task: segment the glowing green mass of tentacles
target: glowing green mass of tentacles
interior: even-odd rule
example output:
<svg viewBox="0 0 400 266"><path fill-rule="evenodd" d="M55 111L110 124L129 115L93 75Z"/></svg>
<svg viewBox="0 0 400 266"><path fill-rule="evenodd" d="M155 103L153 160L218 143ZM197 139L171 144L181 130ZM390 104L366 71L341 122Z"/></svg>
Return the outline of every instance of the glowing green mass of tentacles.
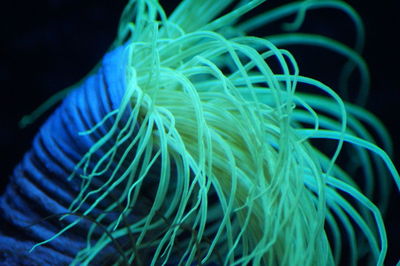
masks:
<svg viewBox="0 0 400 266"><path fill-rule="evenodd" d="M386 207L391 174L399 187L399 176L388 155L374 144L376 135L390 153L391 143L385 129L375 117L360 107L343 101L336 91L315 79L303 76L289 48L293 44L320 46L345 56L349 61L344 70L344 77L356 69L361 75L359 102L365 102L369 84L368 68L359 53L363 45L363 26L356 12L343 1L306 1L293 3L263 12L248 20L238 22L242 15L259 6L264 1L242 1L229 11L233 1L185 0L168 17L156 0L131 0L123 13L114 47L125 45L126 62L126 90L120 108L110 113L98 126L112 118L118 126L124 113L131 108L131 116L122 128L116 126L88 151L77 166L85 175L72 174L70 178L82 178L82 190L70 207L71 212L89 214L121 183L127 184L117 200L106 208L104 214L97 216L88 237L88 245L76 257L74 264L87 265L107 246L117 239L127 242L115 264L139 262L142 250L151 250L151 265L161 265L177 258L181 264L216 262L225 265L332 265L339 262L344 241L348 242L351 263L355 264L369 249L372 262L382 265L387 249L386 234L381 212ZM296 20L286 26L293 30L299 29L309 10L329 8L346 13L354 23L358 35L355 50L327 37L289 31L282 35L255 37L246 34L267 24L290 15L296 15ZM349 152L356 156L361 173L365 176L365 187L358 187L346 166L335 163L339 154ZM142 217L127 224L124 218L135 213L135 206L143 206L143 185L148 178L157 179L153 195ZM118 212L119 216L99 239L92 239L92 233L108 212ZM314 145L313 138L335 143L333 153L324 152ZM377 205L370 200L375 189L381 190L381 202ZM96 195L97 199L88 210L82 207L90 195ZM103 178L103 185L94 190L90 184L99 177ZM160 169L156 178L148 173L156 164ZM100 149L105 156L96 162L92 158ZM105 142L115 138L115 146L106 148ZM52 238L56 237L76 224L78 220ZM93 134L96 128L80 134ZM372 134L367 130L366 125L376 131ZM105 172L113 173L104 177Z"/></svg>

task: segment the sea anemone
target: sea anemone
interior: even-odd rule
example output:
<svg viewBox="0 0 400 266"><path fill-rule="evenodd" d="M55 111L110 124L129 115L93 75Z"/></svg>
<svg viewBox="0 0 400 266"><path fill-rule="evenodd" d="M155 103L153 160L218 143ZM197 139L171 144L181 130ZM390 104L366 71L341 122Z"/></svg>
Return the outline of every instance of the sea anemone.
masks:
<svg viewBox="0 0 400 266"><path fill-rule="evenodd" d="M106 261L118 265L214 264L223 265L334 265L343 261L342 250L348 247L348 263L354 265L364 257L373 264L383 265L387 250L387 240L382 212L386 209L391 176L400 189L400 177L389 156L392 144L384 127L372 114L359 106L365 103L369 86L368 68L360 54L363 47L364 31L360 18L350 6L341 1L301 1L263 12L262 0L245 1L185 0L168 16L156 0L130 0L122 15L117 38L100 64L81 82L71 89L61 105L43 126L35 140L34 145L14 174L15 184L30 190L26 194L53 215L45 219L41 224L64 224L58 232L41 227L31 251L53 242L62 244L68 232L74 230L79 236L69 242L78 251L71 265L87 265ZM316 79L304 76L290 48L293 44L319 46L340 54L349 60L342 69L340 90L336 91ZM357 32L357 39L354 49L325 36L295 32L302 24L308 11L321 8L333 8L349 16ZM256 29L289 15L295 15L295 21L285 24L288 33L264 37L251 36ZM356 69L360 75L359 93L353 97L358 105L350 103L344 94L353 83L348 80ZM2 199L3 210L10 209L11 187ZM34 180L38 189L31 189L26 180ZM257 8L257 14L249 18L243 17ZM7 219L25 218L10 213ZM21 124L31 123L32 117L26 117ZM383 150L375 144L383 142Z"/></svg>

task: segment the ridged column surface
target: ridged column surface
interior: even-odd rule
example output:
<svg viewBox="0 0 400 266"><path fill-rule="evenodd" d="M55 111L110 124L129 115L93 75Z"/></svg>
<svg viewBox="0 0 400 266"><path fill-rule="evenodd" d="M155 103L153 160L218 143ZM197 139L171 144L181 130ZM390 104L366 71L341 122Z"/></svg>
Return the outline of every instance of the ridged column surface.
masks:
<svg viewBox="0 0 400 266"><path fill-rule="evenodd" d="M58 108L43 125L34 140L31 150L26 153L23 159L16 168L6 189L0 200L0 265L62 265L70 263L78 251L86 246L86 232L90 222L84 220L73 229L58 237L52 241L36 248L32 253L28 252L34 244L50 238L64 226L78 217L69 217L60 221L59 217L42 220L46 216L68 212L68 208L80 190L81 184L80 178L76 177L70 181L67 180L76 165L93 144L101 138L112 126L116 117L112 117L102 124L93 134L79 135L79 133L90 129L101 121L105 115L119 107L125 89L124 70L124 48L120 47L105 56L99 69L77 88L69 94ZM102 205L99 205L93 213L98 213ZM31 227L27 225L40 221ZM105 147L113 144L108 142Z"/></svg>

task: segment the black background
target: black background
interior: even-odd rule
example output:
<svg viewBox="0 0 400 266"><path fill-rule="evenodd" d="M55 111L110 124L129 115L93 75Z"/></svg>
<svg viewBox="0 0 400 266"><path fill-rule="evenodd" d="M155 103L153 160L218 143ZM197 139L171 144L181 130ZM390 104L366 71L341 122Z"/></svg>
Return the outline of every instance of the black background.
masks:
<svg viewBox="0 0 400 266"><path fill-rule="evenodd" d="M1 83L0 92L0 184L2 189L6 184L13 168L21 159L25 151L29 149L33 136L45 118L40 119L36 124L22 130L18 128L18 122L22 116L29 113L50 96L82 78L100 59L114 39L119 17L126 1L96 0L81 1L75 0L42 0L32 1L23 0L3 2L0 7L0 79ZM372 80L372 89L367 107L381 119L390 131L394 141L395 154L394 159L396 166L399 166L400 140L398 136L400 119L400 87L399 80L400 46L397 39L400 32L399 1L392 0L382 1L346 1L359 12L365 24L367 36L364 56L370 68ZM327 34L350 45L354 39L354 32L350 20L339 12L311 12L304 25L303 29ZM332 75L340 67L335 60L330 61L328 57L319 56L318 52L312 55L305 54L308 50L300 50L299 58L310 57L307 64L300 64L302 72L329 83L338 76ZM394 265L400 257L396 252L400 246L399 211L399 196L393 195L389 212L386 221L389 237L389 251L387 265ZM265 7L278 5L287 1L271 1ZM265 29L279 32L279 23ZM162 1L167 3L169 11L176 1Z"/></svg>

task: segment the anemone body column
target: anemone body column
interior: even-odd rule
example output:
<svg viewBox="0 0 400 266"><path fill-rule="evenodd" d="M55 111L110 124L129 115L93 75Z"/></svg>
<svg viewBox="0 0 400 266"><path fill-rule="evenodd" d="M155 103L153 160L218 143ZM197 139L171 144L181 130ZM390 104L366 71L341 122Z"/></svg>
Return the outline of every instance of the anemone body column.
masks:
<svg viewBox="0 0 400 266"><path fill-rule="evenodd" d="M92 145L98 141L113 125L113 118L105 122L92 134L78 134L92 128L96 125L111 111L118 108L125 89L122 77L124 71L122 62L123 54L123 46L111 52L105 56L99 69L69 94L58 108L43 125L34 140L32 149L28 151L21 162L15 169L9 184L0 199L0 265L62 265L70 263L76 255L86 244L86 232L91 224L88 220L82 220L74 229L35 249L29 254L29 250L36 244L50 238L65 225L79 218L78 216L69 216L64 219L60 220L61 214L69 212L69 207L81 188L81 180L75 178L69 181L68 178L73 172L76 165ZM101 208L107 205L106 200L93 210L94 214L99 213ZM83 210L90 204L90 200L84 205ZM56 216L43 220L43 218L52 215ZM105 222L113 217L105 217ZM112 145L111 141L105 145Z"/></svg>

